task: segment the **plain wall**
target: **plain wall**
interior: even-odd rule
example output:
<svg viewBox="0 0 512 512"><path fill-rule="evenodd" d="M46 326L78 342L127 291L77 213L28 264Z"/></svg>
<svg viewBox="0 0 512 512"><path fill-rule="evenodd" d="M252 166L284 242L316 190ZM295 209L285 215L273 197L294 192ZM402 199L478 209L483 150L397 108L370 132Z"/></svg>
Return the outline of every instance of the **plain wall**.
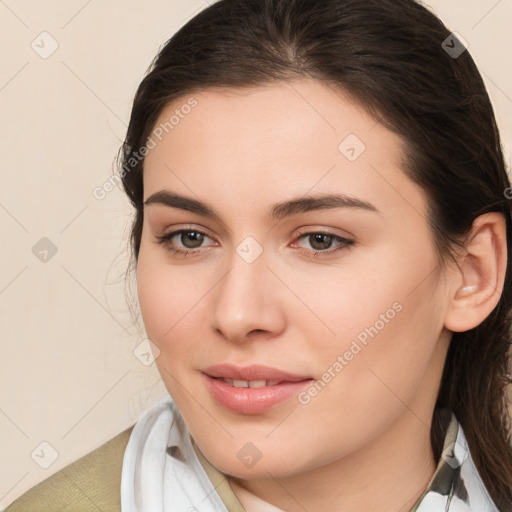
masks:
<svg viewBox="0 0 512 512"><path fill-rule="evenodd" d="M145 366L133 353L145 337L141 325L133 319L125 300L124 273L128 264L127 237L132 211L121 191L115 188L99 201L92 192L110 179L114 160L124 136L135 90L160 46L191 17L209 4L202 0L98 1L77 0L67 1L9 0L0 3L0 93L2 162L0 196L0 327L2 352L0 367L0 510L23 492L131 425L166 392L154 365ZM485 81L496 111L508 162L512 151L512 70L509 53L512 43L512 2L508 0L435 0L428 2L448 26L464 37ZM48 56L55 44L59 47Z"/></svg>

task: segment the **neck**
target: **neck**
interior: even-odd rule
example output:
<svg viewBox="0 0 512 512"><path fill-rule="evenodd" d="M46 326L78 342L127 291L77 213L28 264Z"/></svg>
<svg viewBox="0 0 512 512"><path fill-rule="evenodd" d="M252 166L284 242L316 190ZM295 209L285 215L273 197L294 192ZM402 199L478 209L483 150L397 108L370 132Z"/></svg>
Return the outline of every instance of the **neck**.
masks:
<svg viewBox="0 0 512 512"><path fill-rule="evenodd" d="M229 477L235 491L238 485L265 501L288 512L302 512L306 510L324 510L350 512L359 512L363 510L378 510L382 512L410 511L427 486L436 468L430 441L430 429L411 412L407 410L383 435L362 449L325 466L319 467L290 477L280 478L273 477L251 480L242 480Z"/></svg>

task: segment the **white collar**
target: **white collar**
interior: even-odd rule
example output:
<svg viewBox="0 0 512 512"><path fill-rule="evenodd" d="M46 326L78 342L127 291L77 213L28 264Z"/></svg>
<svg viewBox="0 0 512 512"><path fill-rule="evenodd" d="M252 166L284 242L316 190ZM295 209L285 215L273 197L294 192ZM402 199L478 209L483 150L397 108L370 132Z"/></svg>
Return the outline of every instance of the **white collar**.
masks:
<svg viewBox="0 0 512 512"><path fill-rule="evenodd" d="M170 396L166 395L158 402L135 424L124 454L121 483L121 498L122 512L229 512L204 469L194 450L189 432L180 413ZM410 512L499 512L485 488L472 459L462 427L451 412L451 420L447 430L441 459L427 488Z"/></svg>

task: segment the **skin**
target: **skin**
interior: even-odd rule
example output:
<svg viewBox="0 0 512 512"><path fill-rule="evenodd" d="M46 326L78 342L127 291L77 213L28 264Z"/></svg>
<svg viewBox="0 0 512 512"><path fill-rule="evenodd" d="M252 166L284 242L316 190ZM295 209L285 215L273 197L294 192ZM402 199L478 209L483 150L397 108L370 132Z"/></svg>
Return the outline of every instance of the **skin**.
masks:
<svg viewBox="0 0 512 512"><path fill-rule="evenodd" d="M461 255L458 265L440 266L426 218L427 196L401 170L402 141L346 96L318 82L307 80L272 84L249 90L205 90L193 95L199 104L146 156L144 171L144 200L163 190L200 200L219 213L220 220L160 204L146 205L137 273L138 295L147 334L161 352L155 362L197 445L210 463L229 476L235 490L240 486L280 508L292 512L301 510L386 511L409 510L427 485L436 467L429 440L432 414L452 330L466 330L481 322L493 308L501 293L506 255L503 218L496 214L483 215L475 229L475 255ZM397 302L402 308L306 406L294 397L262 414L250 415L231 412L217 403L204 385L201 370L211 365L228 362L240 366L259 363L319 380L360 333L372 325ZM335 192L345 194L373 204L378 212L355 208L326 209L297 214L276 221L266 215L273 204L298 197ZM192 238L176 236L165 247L156 237L181 229L206 233L196 252L178 256L168 249L194 247ZM349 161L337 147L350 134L356 134L367 148L355 161ZM253 237L264 250L254 262L248 264L235 250L247 236ZM335 253L325 254L341 244L335 239L323 245L304 235L323 231L354 241ZM249 441L261 452L261 459L250 468L243 464L236 453ZM156 124L166 121L189 97L167 105ZM314 258L314 250L325 252Z"/></svg>

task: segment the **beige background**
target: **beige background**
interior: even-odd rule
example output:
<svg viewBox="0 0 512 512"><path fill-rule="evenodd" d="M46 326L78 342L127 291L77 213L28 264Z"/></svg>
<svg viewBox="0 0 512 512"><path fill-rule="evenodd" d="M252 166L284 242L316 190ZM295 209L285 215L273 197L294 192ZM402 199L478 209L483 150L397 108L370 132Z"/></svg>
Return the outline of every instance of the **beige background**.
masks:
<svg viewBox="0 0 512 512"><path fill-rule="evenodd" d="M142 329L133 319L124 300L123 274L127 265L126 244L131 210L120 190L114 189L102 200L94 199L92 191L110 178L114 158L124 135L135 90L160 45L207 3L202 0L152 0L148 2L83 0L62 1L0 0L0 94L2 163L0 197L0 331L2 338L0 385L0 510L23 492L134 423L140 415L166 393L154 365L145 366L133 353L145 337ZM512 146L512 67L510 63L512 0L432 0L429 4L450 28L462 35L482 73L495 106L509 163ZM53 254L42 237L50 239L58 251ZM56 52L48 54L57 43Z"/></svg>

